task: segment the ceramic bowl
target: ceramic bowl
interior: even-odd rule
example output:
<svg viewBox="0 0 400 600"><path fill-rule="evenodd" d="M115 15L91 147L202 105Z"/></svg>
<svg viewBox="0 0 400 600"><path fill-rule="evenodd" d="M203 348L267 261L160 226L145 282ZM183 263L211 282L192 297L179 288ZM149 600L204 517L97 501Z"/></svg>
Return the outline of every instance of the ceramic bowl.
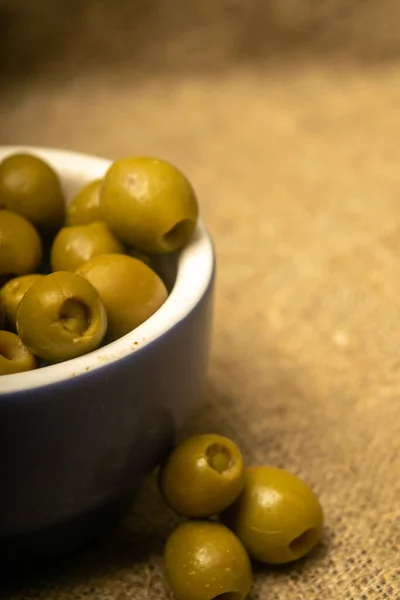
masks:
<svg viewBox="0 0 400 600"><path fill-rule="evenodd" d="M72 548L92 536L128 508L144 476L158 464L168 450L175 437L200 401L202 384L210 348L215 261L212 241L201 220L191 241L177 256L168 256L160 266L171 292L167 301L151 318L126 336L85 356L26 373L0 376L0 554L10 556L22 553L52 553ZM48 161L60 175L68 202L82 185L103 175L110 164L109 160L68 151L30 147L0 147L0 159L14 152L31 152Z"/></svg>

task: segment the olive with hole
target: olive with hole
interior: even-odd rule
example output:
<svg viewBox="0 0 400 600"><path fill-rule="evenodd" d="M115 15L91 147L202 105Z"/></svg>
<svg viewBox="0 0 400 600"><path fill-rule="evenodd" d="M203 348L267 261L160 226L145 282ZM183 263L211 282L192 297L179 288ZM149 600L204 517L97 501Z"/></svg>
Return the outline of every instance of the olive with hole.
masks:
<svg viewBox="0 0 400 600"><path fill-rule="evenodd" d="M62 228L54 239L51 250L51 265L52 271L74 271L80 266L91 259L102 254L119 253L123 253L125 248L104 222L97 221L86 225L80 225Z"/></svg>
<svg viewBox="0 0 400 600"><path fill-rule="evenodd" d="M321 540L323 528L323 510L316 495L309 486L297 477L285 470L269 466L255 466L245 469L244 489L238 499L222 516L224 523L230 527L242 541L252 557L266 563L275 564L287 563L301 558L310 552Z"/></svg>
<svg viewBox="0 0 400 600"><path fill-rule="evenodd" d="M79 267L76 272L90 282L98 292L106 309L108 320L108 327L106 340L109 342L120 338L140 325L149 318L160 308L167 298L167 290L161 278L149 267L141 261L127 255L119 254L108 254L96 257Z"/></svg>
<svg viewBox="0 0 400 600"><path fill-rule="evenodd" d="M220 523L194 520L182 523L175 529L167 540L164 552L164 568L166 579L173 593L177 600L243 600L248 596L252 583L252 572L250 560L242 543L230 530Z"/></svg>
<svg viewBox="0 0 400 600"><path fill-rule="evenodd" d="M37 356L50 363L55 363L71 359L95 350L100 346L107 329L107 318L105 309L96 290L87 280L72 272L55 272L34 283L25 294L20 302L17 314L17 328L18 334L25 345Z"/></svg>
<svg viewBox="0 0 400 600"><path fill-rule="evenodd" d="M0 331L0 375L5 375L25 372L36 368L36 361L33 355L16 334L6 331Z"/></svg>
<svg viewBox="0 0 400 600"><path fill-rule="evenodd" d="M14 212L7 210L0 210L0 276L15 276L32 273L38 269L42 259L42 243L39 235L34 226L22 216Z"/></svg>
<svg viewBox="0 0 400 600"><path fill-rule="evenodd" d="M59 177L52 167L39 157L26 153L18 153L6 157L0 164L0 204L6 208L20 214L33 224L43 234L53 234L62 226L65 216L65 206L64 197Z"/></svg>
<svg viewBox="0 0 400 600"><path fill-rule="evenodd" d="M152 157L127 157L113 162L105 175L100 200L100 205L102 216L116 234L127 244L149 253L167 253L179 250L187 244L195 229L198 217L198 203L193 187L184 175L170 163Z"/></svg>
<svg viewBox="0 0 400 600"><path fill-rule="evenodd" d="M86 184L72 199L66 209L66 223L68 226L83 225L102 220L100 209L100 194L102 183L102 179L97 179Z"/></svg>
<svg viewBox="0 0 400 600"><path fill-rule="evenodd" d="M215 515L224 510L236 500L244 486L244 472L242 455L237 446L226 437L214 434L207 434L194 436L180 443L171 453L159 470L159 488L166 504L181 516L192 517L205 517Z"/></svg>
<svg viewBox="0 0 400 600"><path fill-rule="evenodd" d="M0 301L1 301L5 311L5 316L7 327L13 331L16 331L16 324L17 310L20 302L27 291L35 282L44 277L42 274L28 274L30 275L25 275L14 278L7 282L0 290Z"/></svg>

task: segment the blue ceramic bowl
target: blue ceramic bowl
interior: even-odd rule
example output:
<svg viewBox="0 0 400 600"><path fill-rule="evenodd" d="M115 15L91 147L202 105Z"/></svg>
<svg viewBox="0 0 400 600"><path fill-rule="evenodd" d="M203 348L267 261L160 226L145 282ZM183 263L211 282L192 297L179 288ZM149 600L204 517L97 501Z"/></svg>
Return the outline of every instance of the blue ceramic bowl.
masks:
<svg viewBox="0 0 400 600"><path fill-rule="evenodd" d="M176 257L168 257L162 267L171 290L168 300L149 320L124 337L85 356L27 373L1 376L0 384L0 556L19 555L26 552L51 553L70 549L99 531L128 507L145 474L155 467L169 449L177 432L189 417L198 402L209 352L212 320L212 297L214 277L214 255L212 243L203 223L199 222L197 229L189 245ZM103 176L111 162L99 158L70 152L32 147L1 147L0 159L13 152L31 152L47 160L56 170L62 179L67 199L71 198L84 183Z"/></svg>

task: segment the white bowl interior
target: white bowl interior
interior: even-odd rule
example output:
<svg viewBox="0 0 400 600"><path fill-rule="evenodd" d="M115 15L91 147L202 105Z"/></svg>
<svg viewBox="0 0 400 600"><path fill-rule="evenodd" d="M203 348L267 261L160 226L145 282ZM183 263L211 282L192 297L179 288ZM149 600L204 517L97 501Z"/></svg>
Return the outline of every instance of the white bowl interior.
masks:
<svg viewBox="0 0 400 600"><path fill-rule="evenodd" d="M192 240L179 254L175 283L167 300L157 312L139 327L118 340L86 355L58 364L19 374L0 376L0 395L26 390L61 381L101 367L139 349L153 341L188 315L204 294L211 280L214 266L214 254L211 239L203 223L200 219ZM41 157L54 167L61 178L66 196L68 202L85 183L103 176L112 161L101 158L68 151L26 146L1 146L0 151L0 160L10 154L17 152L29 152Z"/></svg>

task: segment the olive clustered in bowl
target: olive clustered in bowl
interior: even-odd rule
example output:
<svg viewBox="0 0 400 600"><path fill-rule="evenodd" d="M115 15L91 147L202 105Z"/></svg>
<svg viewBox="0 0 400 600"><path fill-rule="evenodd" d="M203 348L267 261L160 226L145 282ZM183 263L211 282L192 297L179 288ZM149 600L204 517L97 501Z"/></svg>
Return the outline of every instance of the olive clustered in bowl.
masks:
<svg viewBox="0 0 400 600"><path fill-rule="evenodd" d="M103 178L88 182L67 205L60 178L53 168L37 155L19 153L10 155L0 162L0 375L22 372L71 359L90 352L127 334L147 320L161 307L168 297L168 288L152 263L156 255L167 255L181 250L190 241L198 220L198 202L192 186L185 176L170 163L151 157L127 157L113 161Z"/></svg>
<svg viewBox="0 0 400 600"><path fill-rule="evenodd" d="M245 466L239 449L228 437L212 434L196 435L180 443L161 466L158 473L159 489L166 504L185 520L178 525L167 540L164 552L164 569L167 582L177 600L244 600L249 594L252 584L252 560L274 565L290 563L304 557L320 543L323 531L323 510L317 496L306 483L286 470L270 466Z"/></svg>

